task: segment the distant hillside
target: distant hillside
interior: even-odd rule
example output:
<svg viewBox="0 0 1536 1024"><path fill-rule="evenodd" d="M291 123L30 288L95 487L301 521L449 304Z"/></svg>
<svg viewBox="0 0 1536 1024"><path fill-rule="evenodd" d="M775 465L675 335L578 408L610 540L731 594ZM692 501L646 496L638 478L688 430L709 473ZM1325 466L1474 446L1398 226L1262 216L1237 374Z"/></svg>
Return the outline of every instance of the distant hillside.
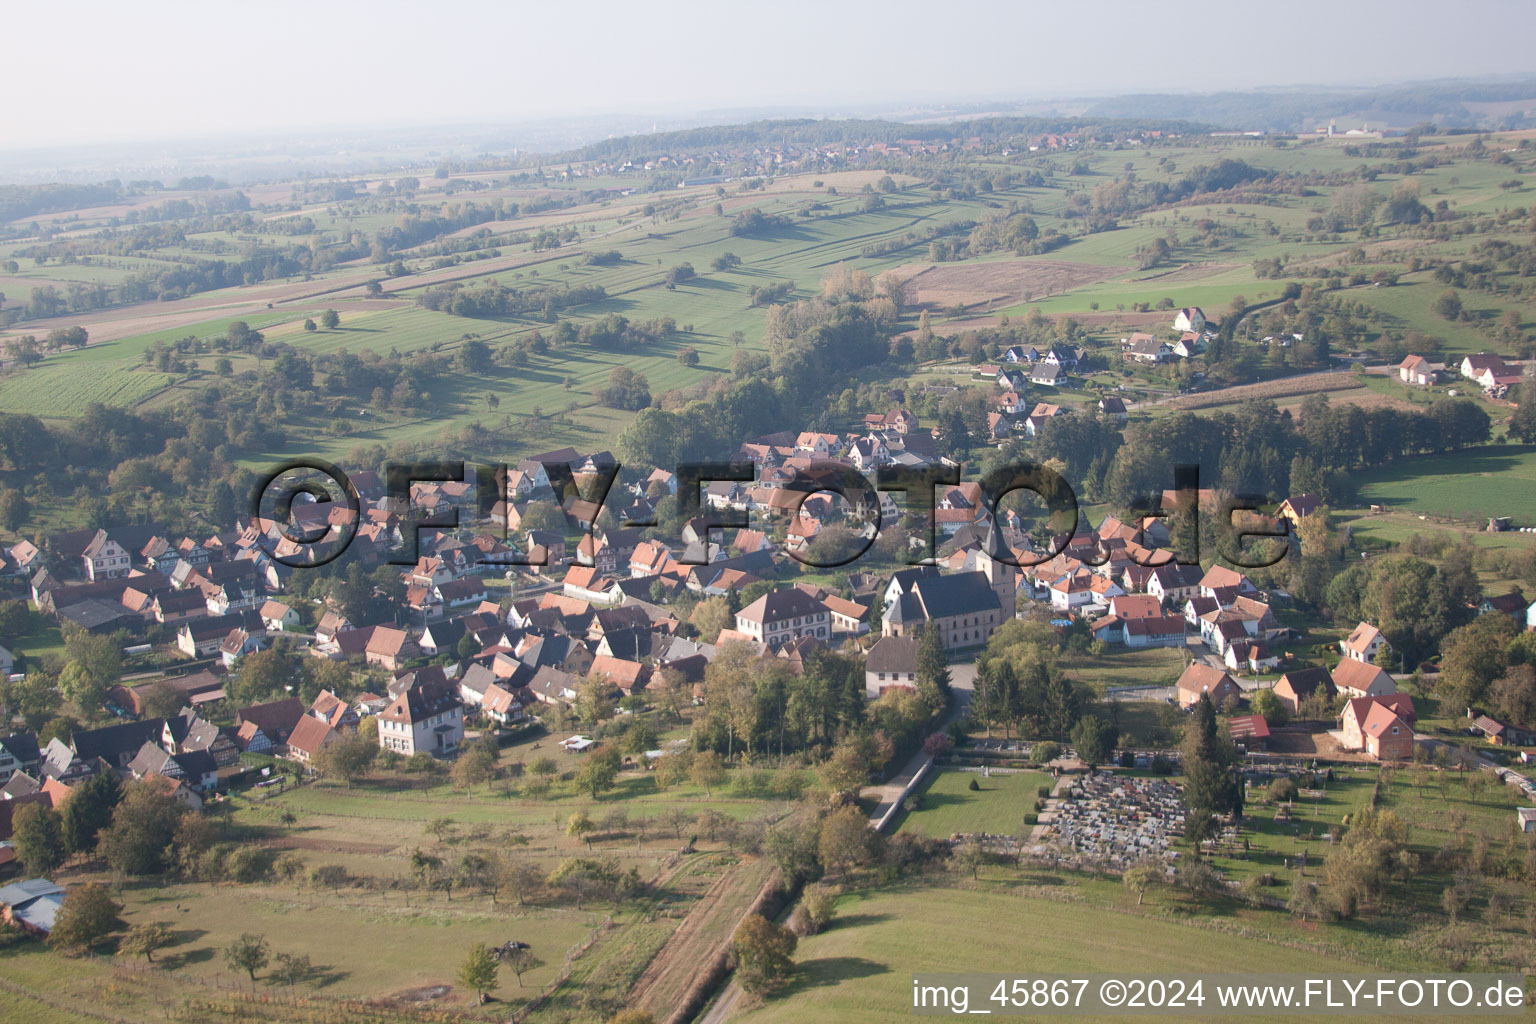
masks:
<svg viewBox="0 0 1536 1024"><path fill-rule="evenodd" d="M1085 118L1180 119L1218 125L1231 130L1304 131L1333 117L1403 128L1430 121L1444 128L1509 129L1536 126L1536 79L1508 82L1439 81L1368 89L1347 89L1226 92L1201 95L1148 94L1121 96L1094 102L1085 113Z"/></svg>
<svg viewBox="0 0 1536 1024"><path fill-rule="evenodd" d="M608 139L560 154L549 159L572 161L635 159L665 153L719 148L742 149L781 145L824 145L848 142L893 142L900 139L939 141L976 136L989 141L1045 134L1077 132L1101 135L1126 135L1148 130L1184 133L1208 131L1209 126L1174 118L1109 118L1097 116L1086 118L995 117L920 124L864 119L800 119L766 120L743 124L701 127L669 132Z"/></svg>

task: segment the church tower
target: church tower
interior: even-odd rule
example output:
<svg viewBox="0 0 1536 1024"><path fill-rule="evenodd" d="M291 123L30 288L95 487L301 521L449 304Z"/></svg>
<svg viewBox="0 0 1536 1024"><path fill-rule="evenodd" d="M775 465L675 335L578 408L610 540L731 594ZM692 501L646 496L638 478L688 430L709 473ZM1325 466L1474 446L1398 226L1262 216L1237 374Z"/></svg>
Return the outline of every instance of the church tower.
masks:
<svg viewBox="0 0 1536 1024"><path fill-rule="evenodd" d="M1008 549L1002 538L994 516L975 558L976 569L986 575L990 587L996 593L1003 612L1004 621L1014 618L1016 614L1016 568L996 557L1001 553L1007 553Z"/></svg>

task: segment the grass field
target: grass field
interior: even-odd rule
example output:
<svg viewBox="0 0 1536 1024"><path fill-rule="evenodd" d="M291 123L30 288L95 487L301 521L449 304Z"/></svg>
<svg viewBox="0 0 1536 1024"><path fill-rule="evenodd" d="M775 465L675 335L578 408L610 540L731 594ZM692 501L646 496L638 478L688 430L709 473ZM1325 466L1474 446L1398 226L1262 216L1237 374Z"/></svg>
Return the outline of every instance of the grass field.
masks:
<svg viewBox="0 0 1536 1024"><path fill-rule="evenodd" d="M565 951L583 941L608 910L552 910L504 905L492 911L488 900L463 893L451 901L413 899L409 909L401 898L344 889L340 895L275 886L235 887L194 884L139 889L125 893L129 925L150 921L165 921L183 940L162 954L176 972L207 979L233 980L220 952L243 932L265 934L275 951L309 955L321 978L314 990L328 996L363 997L394 994L426 985L455 984L454 975L469 945L479 941L494 946L514 938L532 943L545 965L524 976L531 993L554 976L563 964ZM518 998L516 980L509 975L500 996L512 1002Z"/></svg>
<svg viewBox="0 0 1536 1024"><path fill-rule="evenodd" d="M1363 501L1431 515L1461 517L1514 516L1518 525L1536 525L1536 448L1518 445L1494 445L1454 454L1421 458L1363 474L1357 480Z"/></svg>
<svg viewBox="0 0 1536 1024"><path fill-rule="evenodd" d="M1184 668L1183 651L1177 647L1132 649L1115 647L1101 657L1081 656L1068 656L1061 666L1076 678L1093 686L1102 693L1111 688L1130 686L1159 686L1172 685Z"/></svg>
<svg viewBox="0 0 1536 1024"><path fill-rule="evenodd" d="M801 940L795 954L798 972L786 991L765 1005L730 1018L751 1024L829 1020L854 1024L884 1022L912 1013L912 975L924 972L1002 972L1022 976L1122 973L1180 975L1227 971L1256 970L1302 974L1362 973L1368 969L1344 959L1321 958L1319 952L1163 918L1125 915L1061 890L985 881L979 886L917 885L845 896L838 902L838 917L825 933ZM1197 1019L1223 1020L1207 1003ZM1125 1018L1082 1015L1074 1020L1119 1020ZM994 1005L970 1003L972 1013ZM1244 1020L1287 1019L1260 1016L1243 1016Z"/></svg>
<svg viewBox="0 0 1536 1024"><path fill-rule="evenodd" d="M1032 812L1039 787L1051 787L1053 780L1048 773L1031 771L982 777L980 773L943 770L932 775L929 783L920 793L919 810L904 814L896 828L935 838L947 838L953 834L978 832L1015 833L1024 825L1024 815ZM972 792L968 786L973 779L980 789Z"/></svg>

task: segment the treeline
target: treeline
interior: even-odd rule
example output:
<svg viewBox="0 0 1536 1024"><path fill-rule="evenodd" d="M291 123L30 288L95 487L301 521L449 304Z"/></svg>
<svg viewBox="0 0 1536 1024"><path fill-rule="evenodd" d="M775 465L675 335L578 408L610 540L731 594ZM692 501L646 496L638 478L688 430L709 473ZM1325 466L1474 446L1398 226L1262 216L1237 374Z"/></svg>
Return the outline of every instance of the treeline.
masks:
<svg viewBox="0 0 1536 1024"><path fill-rule="evenodd" d="M890 356L889 339L896 326L896 308L888 298L832 303L818 299L769 308L767 322L768 364L745 363L739 379L715 381L707 395L668 406L643 410L617 440L625 461L634 465L673 466L681 459L728 456L744 439L804 422L819 414L826 397L847 387L849 376L885 362Z"/></svg>
<svg viewBox="0 0 1536 1024"><path fill-rule="evenodd" d="M1243 186L1261 182L1272 185L1282 177L1278 172L1257 168L1239 160L1223 159L1214 164L1194 168L1174 183L1141 179L1128 174L1098 186L1090 193L1079 192L1071 195L1065 215L1069 218L1087 219L1093 231L1113 227L1116 219L1156 207L1185 201L1197 196L1226 192Z"/></svg>
<svg viewBox="0 0 1536 1024"><path fill-rule="evenodd" d="M0 185L0 221L9 221L26 217L110 204L116 201L122 193L121 181L112 180L93 184L78 184L56 183L32 185Z"/></svg>
<svg viewBox="0 0 1536 1024"><path fill-rule="evenodd" d="M1353 494L1348 474L1410 456L1450 452L1488 441L1492 432L1489 416L1475 401L1463 398L1435 402L1425 411L1388 408L1366 409L1351 403L1332 404L1324 394L1306 398L1299 412L1300 425L1269 402L1249 402L1236 410L1201 414L1178 412L1153 422L1133 423L1124 430L1124 444L1115 451L1100 479L1093 477L1091 462L1084 484L1089 494L1098 492L1118 508L1129 508L1138 496L1158 494L1172 485L1174 465L1200 465L1202 487L1213 486L1232 493L1262 494L1275 499L1309 489L1334 503ZM1291 477L1298 458L1308 486L1297 488Z"/></svg>
<svg viewBox="0 0 1536 1024"><path fill-rule="evenodd" d="M600 285L566 286L553 285L522 288L512 288L498 282L487 282L468 289L456 282L426 289L418 298L418 304L429 309L466 317L499 317L537 314L552 324L558 310L606 299L606 290Z"/></svg>
<svg viewBox="0 0 1536 1024"><path fill-rule="evenodd" d="M519 203L499 201L484 204L472 202L447 204L436 214L409 213L399 218L395 224L376 232L373 248L375 260L381 262L400 250L409 249L453 232L477 225L516 218L520 210Z"/></svg>

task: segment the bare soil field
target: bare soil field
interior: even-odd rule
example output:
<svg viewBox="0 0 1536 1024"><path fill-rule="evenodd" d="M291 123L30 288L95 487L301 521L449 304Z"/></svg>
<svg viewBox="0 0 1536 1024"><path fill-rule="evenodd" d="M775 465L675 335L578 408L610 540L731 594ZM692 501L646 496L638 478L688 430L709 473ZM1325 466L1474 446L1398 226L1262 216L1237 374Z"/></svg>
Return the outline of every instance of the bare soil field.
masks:
<svg viewBox="0 0 1536 1024"><path fill-rule="evenodd" d="M903 282L906 303L932 309L981 306L990 304L1009 305L1062 292L1123 274L1123 268L1061 261L1011 260L959 265L908 264L889 272Z"/></svg>

